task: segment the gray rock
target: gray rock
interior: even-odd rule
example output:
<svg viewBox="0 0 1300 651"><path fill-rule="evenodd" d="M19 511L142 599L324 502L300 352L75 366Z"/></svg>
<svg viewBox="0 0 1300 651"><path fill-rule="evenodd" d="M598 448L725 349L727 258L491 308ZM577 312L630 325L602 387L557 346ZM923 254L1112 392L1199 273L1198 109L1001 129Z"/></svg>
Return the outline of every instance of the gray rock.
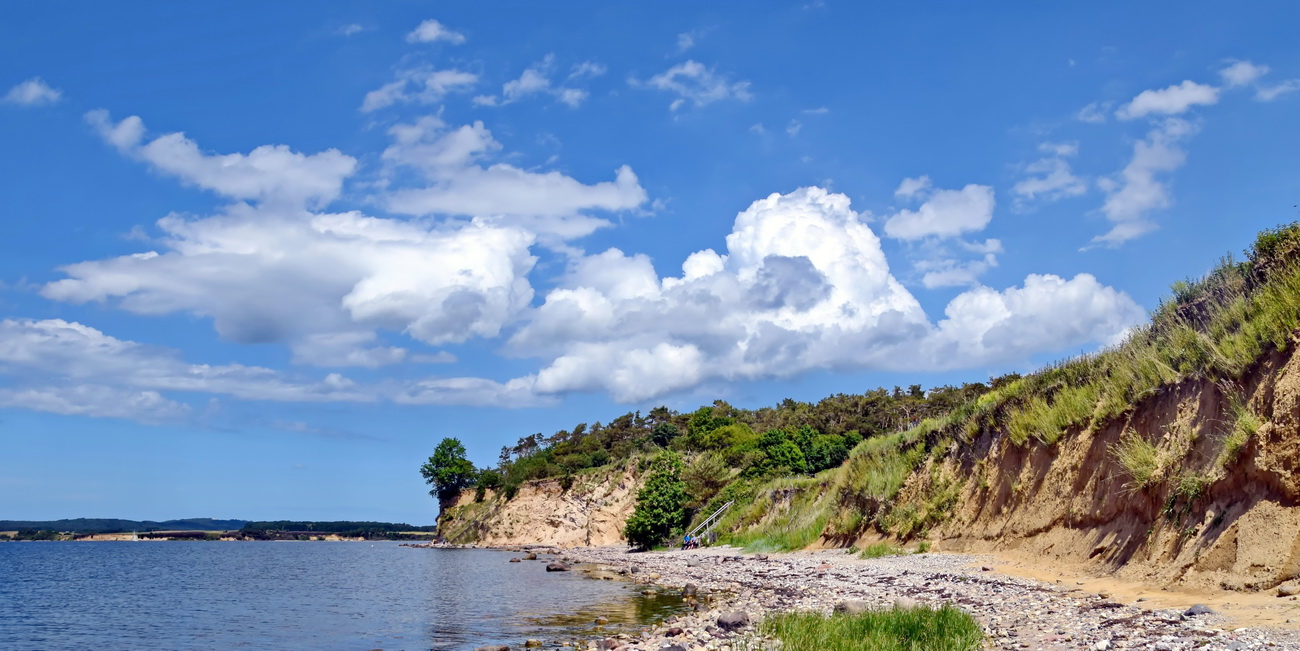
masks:
<svg viewBox="0 0 1300 651"><path fill-rule="evenodd" d="M1215 611L1207 606L1199 604L1195 604L1183 613L1184 617L1189 617L1193 616L1215 614Z"/></svg>
<svg viewBox="0 0 1300 651"><path fill-rule="evenodd" d="M537 560L537 554L532 552L531 552L524 556L523 560L527 560L531 561L533 560Z"/></svg>
<svg viewBox="0 0 1300 651"><path fill-rule="evenodd" d="M861 600L847 600L837 603L834 607L834 612L840 614L855 615L870 611L871 607L867 601Z"/></svg>
<svg viewBox="0 0 1300 651"><path fill-rule="evenodd" d="M512 558L508 561L511 563L518 563L522 561L518 558Z"/></svg>
<svg viewBox="0 0 1300 651"><path fill-rule="evenodd" d="M476 647L473 651L510 651L509 646L505 645L490 645L488 646L484 646Z"/></svg>
<svg viewBox="0 0 1300 651"><path fill-rule="evenodd" d="M750 621L749 615L743 611L733 611L719 616L716 623L719 628L725 631L734 631L749 625Z"/></svg>
<svg viewBox="0 0 1300 651"><path fill-rule="evenodd" d="M1300 595L1300 582L1296 582L1292 581L1278 586L1277 591L1277 596L1282 597L1293 596Z"/></svg>
<svg viewBox="0 0 1300 651"><path fill-rule="evenodd" d="M683 589L682 593L683 597L691 597L696 595L698 591L698 587L693 583L688 583Z"/></svg>
<svg viewBox="0 0 1300 651"><path fill-rule="evenodd" d="M546 567L546 572L561 572L570 571L571 567L561 562L551 562Z"/></svg>

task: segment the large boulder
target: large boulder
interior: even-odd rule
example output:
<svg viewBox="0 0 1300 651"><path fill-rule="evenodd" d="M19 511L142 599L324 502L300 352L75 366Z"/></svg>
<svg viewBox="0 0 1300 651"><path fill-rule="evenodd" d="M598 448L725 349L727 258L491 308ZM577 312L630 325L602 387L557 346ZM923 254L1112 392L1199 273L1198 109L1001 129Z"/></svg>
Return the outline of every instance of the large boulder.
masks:
<svg viewBox="0 0 1300 651"><path fill-rule="evenodd" d="M867 601L861 600L848 600L837 603L834 607L834 612L838 614L855 615L867 612L871 610L871 606Z"/></svg>
<svg viewBox="0 0 1300 651"><path fill-rule="evenodd" d="M561 572L570 571L571 567L564 563L558 561L550 563L546 566L546 572Z"/></svg>
<svg viewBox="0 0 1300 651"><path fill-rule="evenodd" d="M725 613L719 616L716 623L718 627L724 631L734 631L749 625L750 621L749 615L743 611L732 611L734 612Z"/></svg>
<svg viewBox="0 0 1300 651"><path fill-rule="evenodd" d="M538 558L536 553L530 552L524 556L524 560L532 561L537 559Z"/></svg>

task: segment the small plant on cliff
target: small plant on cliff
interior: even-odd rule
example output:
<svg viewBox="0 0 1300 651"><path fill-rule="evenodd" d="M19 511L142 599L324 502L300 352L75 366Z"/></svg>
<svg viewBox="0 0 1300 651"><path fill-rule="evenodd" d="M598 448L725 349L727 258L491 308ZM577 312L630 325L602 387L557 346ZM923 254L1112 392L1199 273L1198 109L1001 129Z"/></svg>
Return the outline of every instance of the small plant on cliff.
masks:
<svg viewBox="0 0 1300 651"><path fill-rule="evenodd" d="M1127 487L1134 491L1142 489L1154 483L1160 464L1159 454L1156 446L1135 432L1129 431L1124 434L1116 446L1112 449L1114 457L1125 468L1131 479Z"/></svg>
<svg viewBox="0 0 1300 651"><path fill-rule="evenodd" d="M630 545L645 549L650 549L662 543L686 524L686 512L684 506L687 500L686 484L681 478L683 466L680 456L670 451L666 451L655 457L648 471L646 482L638 494L634 510L626 522L624 534Z"/></svg>
<svg viewBox="0 0 1300 651"><path fill-rule="evenodd" d="M434 453L420 469L420 473L431 487L430 494L438 498L441 506L449 506L451 501L465 488L469 487L476 479L477 473L473 464L466 457L466 448L457 438L446 438L439 443Z"/></svg>
<svg viewBox="0 0 1300 651"><path fill-rule="evenodd" d="M1217 459L1217 465L1222 468L1236 460L1242 449L1248 441L1258 430L1261 425L1260 418L1239 401L1234 401L1232 405L1233 424L1231 430L1224 439L1223 448Z"/></svg>

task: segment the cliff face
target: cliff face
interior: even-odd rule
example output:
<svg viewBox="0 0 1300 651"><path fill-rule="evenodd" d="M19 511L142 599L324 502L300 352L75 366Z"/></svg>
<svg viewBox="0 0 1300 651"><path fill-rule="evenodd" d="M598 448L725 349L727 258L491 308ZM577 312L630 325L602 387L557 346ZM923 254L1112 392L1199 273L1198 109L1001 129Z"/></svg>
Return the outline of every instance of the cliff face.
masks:
<svg viewBox="0 0 1300 651"><path fill-rule="evenodd" d="M1269 588L1300 575L1300 355L1275 352L1260 361L1240 384L1185 380L1139 402L1127 416L1093 431L1072 431L1051 446L1032 441L1019 447L998 429L987 430L947 455L929 461L911 475L897 499L920 504L933 494L936 478L951 477L960 487L949 519L929 533L945 550L1016 551L1039 558L1086 564L1101 572L1163 584L1251 591ZM1116 452L1135 436L1155 447L1150 476L1140 482ZM1256 416L1258 426L1234 454L1229 442L1242 408Z"/></svg>
<svg viewBox="0 0 1300 651"><path fill-rule="evenodd" d="M455 505L445 511L440 521L440 533L451 542L493 545L545 544L563 547L619 544L623 542L622 529L634 506L640 480L636 462L620 467L603 469L574 477L572 485L566 490L559 478L524 483L510 501L493 491L487 491L482 502L476 502L472 490L462 494Z"/></svg>
<svg viewBox="0 0 1300 651"><path fill-rule="evenodd" d="M813 478L777 480L725 523L741 535L812 527L808 540L824 546L846 546L879 538L878 526L891 527L890 511L926 524L903 535L926 537L944 551L1014 551L1047 566L1057 560L1140 581L1189 587L1252 591L1266 589L1300 576L1300 354L1274 351L1261 359L1238 381L1183 380L1144 397L1123 415L1092 429L1070 428L1055 443L1013 443L1001 417L967 438L928 450L893 500L872 503L841 501L839 492L846 475L833 470ZM626 466L579 476L566 491L558 480L529 482L509 501L491 492L479 503L468 493L443 516L442 532L450 541L500 545L536 543L564 546L621 544L621 526L631 512L641 482L634 462ZM1138 440L1148 453L1141 475L1118 452ZM1243 412L1253 423L1237 442ZM841 522L861 523L844 532Z"/></svg>

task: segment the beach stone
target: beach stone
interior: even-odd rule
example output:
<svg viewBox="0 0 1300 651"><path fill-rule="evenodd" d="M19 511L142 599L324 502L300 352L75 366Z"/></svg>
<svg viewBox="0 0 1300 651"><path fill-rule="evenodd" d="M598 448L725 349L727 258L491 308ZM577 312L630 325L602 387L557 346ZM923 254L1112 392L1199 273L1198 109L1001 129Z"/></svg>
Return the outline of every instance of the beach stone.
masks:
<svg viewBox="0 0 1300 651"><path fill-rule="evenodd" d="M687 583L684 587L682 593L684 597L688 597L695 596L698 591L698 587L693 583Z"/></svg>
<svg viewBox="0 0 1300 651"><path fill-rule="evenodd" d="M1214 610L1202 604L1197 604L1184 611L1183 615L1186 617L1201 615L1215 614Z"/></svg>
<svg viewBox="0 0 1300 651"><path fill-rule="evenodd" d="M594 620L594 624L599 625L605 625L609 623L608 619L604 617L598 617Z"/></svg>
<svg viewBox="0 0 1300 651"><path fill-rule="evenodd" d="M1277 587L1277 594L1279 597L1283 597L1300 595L1300 582L1296 582L1291 582L1285 583Z"/></svg>
<svg viewBox="0 0 1300 651"><path fill-rule="evenodd" d="M717 627L725 631L734 631L749 625L750 621L749 615L743 611L733 611L719 616L717 620Z"/></svg>
<svg viewBox="0 0 1300 651"><path fill-rule="evenodd" d="M532 552L530 552L526 556L525 555L523 560L527 560L531 561L533 560L537 560L537 554Z"/></svg>
<svg viewBox="0 0 1300 651"><path fill-rule="evenodd" d="M512 558L507 562L514 563L520 563L522 559L516 558Z"/></svg>
<svg viewBox="0 0 1300 651"><path fill-rule="evenodd" d="M480 646L475 648L474 651L510 651L509 645L489 645L487 646Z"/></svg>
<svg viewBox="0 0 1300 651"><path fill-rule="evenodd" d="M668 629L664 632L665 637L675 637L683 633L683 629L675 626Z"/></svg>
<svg viewBox="0 0 1300 651"><path fill-rule="evenodd" d="M535 639L529 639L524 643L525 648L534 648L542 646L542 641Z"/></svg>
<svg viewBox="0 0 1300 651"><path fill-rule="evenodd" d="M551 562L546 567L546 572L563 572L572 570L569 566L561 562Z"/></svg>
<svg viewBox="0 0 1300 651"><path fill-rule="evenodd" d="M687 647L677 644L674 644L666 646L660 648L659 651L688 651Z"/></svg>
<svg viewBox="0 0 1300 651"><path fill-rule="evenodd" d="M847 600L837 603L834 607L834 612L840 614L855 615L870 611L871 607L867 601L861 600Z"/></svg>

